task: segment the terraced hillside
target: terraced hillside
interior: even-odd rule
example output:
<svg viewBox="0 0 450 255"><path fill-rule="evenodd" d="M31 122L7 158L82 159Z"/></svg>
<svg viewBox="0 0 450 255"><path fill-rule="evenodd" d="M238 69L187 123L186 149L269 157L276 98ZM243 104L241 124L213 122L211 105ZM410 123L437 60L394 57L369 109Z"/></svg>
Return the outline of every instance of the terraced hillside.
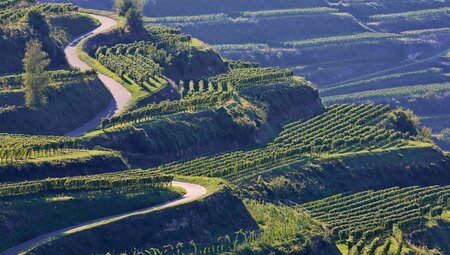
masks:
<svg viewBox="0 0 450 255"><path fill-rule="evenodd" d="M410 238L415 235L419 235L428 228L446 227L449 223L447 218L440 219L443 211L448 210L448 198L450 194L449 186L438 186L420 187L414 186L402 188L395 187L388 189L376 191L367 191L354 194L342 194L305 204L301 206L312 217L325 225L339 242L338 246L343 254L400 254L410 252L421 252L425 254L447 254L447 245L444 240L440 243L430 243L428 247L412 242ZM437 249L442 249L440 253Z"/></svg>
<svg viewBox="0 0 450 255"><path fill-rule="evenodd" d="M116 0L116 12L80 9L70 4L46 4L23 0L9 0L0 5L8 23L0 27L18 48L10 54L19 68L14 73L0 76L0 172L0 254L171 254L241 254L337 254L449 254L450 155L441 149L450 139L442 114L448 110L448 45L449 29L446 25L447 1L375 1L361 0L336 2L304 0L254 1L231 0L226 5L216 0L152 1L143 6L136 0ZM73 35L81 33L81 20L93 20L87 34L72 41L65 52L70 61L88 72L72 68L55 57ZM94 124L77 133L78 137L58 136L71 127L85 122ZM111 104L122 104L114 113L104 114L99 105L104 99ZM22 28L27 42L24 54L17 38L10 36ZM110 8L111 1L75 1L84 5ZM420 121L433 125L434 136ZM45 69L49 61L59 64ZM128 100L118 102L124 94Z"/></svg>
<svg viewBox="0 0 450 255"><path fill-rule="evenodd" d="M302 161L308 157L316 155L320 157L321 155L335 152L358 151L371 148L396 146L400 147L408 143L407 137L400 133L382 128L370 127L373 122L381 121L388 108L381 106L376 107L362 105L358 107L353 107L349 105L331 107L323 114L304 122L295 122L286 126L278 138L272 143L265 147L256 150L232 152L214 157L200 158L184 163L165 166L157 168L161 172L185 175L195 175L213 177L221 177L234 182L240 182L246 179L250 179L272 170L282 164L290 164Z"/></svg>
<svg viewBox="0 0 450 255"><path fill-rule="evenodd" d="M64 54L64 48L72 38L96 28L100 23L91 17L77 12L78 8L70 4L33 4L27 1L9 1L0 10L0 35L0 53L2 60L0 64L0 132L5 133L62 135L84 124L110 105L112 98L110 92L106 89L93 71L82 72L75 69L70 69ZM42 63L34 63L30 65L32 70L37 66L42 66L46 74L41 79L45 80L45 85L39 93L41 98L47 103L41 107L30 107L27 102L31 99L27 84L38 79L24 74L26 68L24 58L39 55L35 53L26 55L28 46L32 39L36 40L45 59Z"/></svg>
<svg viewBox="0 0 450 255"><path fill-rule="evenodd" d="M280 3L276 8L260 5L258 11L243 4L236 10L225 10L218 12L209 3L203 6L191 5L188 11L177 10L157 12L162 4L157 1L148 5L157 8L148 12L150 16L145 19L147 23L176 26L209 44L227 58L256 62L264 66L278 66L291 69L298 75L304 76L325 90L327 95L333 96L377 89L387 89L400 86L429 85L448 82L448 64L442 65L439 56L447 54L449 46L448 11L450 4L446 1L422 1L406 2L372 1L366 0L342 3L331 1L327 2L307 1L303 3ZM373 103L386 103L396 106L402 106L416 110L423 116L444 113L441 105L445 104L445 95L437 94L431 89L427 95L437 101L425 99L426 109L434 109L429 112L423 112L414 106L423 103L422 99L410 104L411 98L394 101L386 94L383 100L372 100ZM346 85L376 79L379 86L370 86L351 89ZM403 79L404 74L421 73L423 82L419 83L416 78ZM442 68L442 76L424 71L433 68ZM368 102L349 95L350 99L345 102Z"/></svg>
<svg viewBox="0 0 450 255"><path fill-rule="evenodd" d="M169 186L174 177L147 171L141 172L141 176L135 175L141 171L136 171L78 177L72 177L44 179L29 182L8 184L1 184L0 199L2 206L0 213L2 220L0 224L2 231L1 235L0 250L5 250L13 245L26 241L40 234L49 232L89 220L138 209L156 204L179 197L184 192Z"/></svg>

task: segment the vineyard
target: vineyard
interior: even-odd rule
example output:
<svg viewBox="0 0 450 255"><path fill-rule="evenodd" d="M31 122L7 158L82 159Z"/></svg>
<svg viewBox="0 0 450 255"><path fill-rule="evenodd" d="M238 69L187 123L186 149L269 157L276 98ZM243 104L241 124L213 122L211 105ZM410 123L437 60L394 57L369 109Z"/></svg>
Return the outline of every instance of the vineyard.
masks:
<svg viewBox="0 0 450 255"><path fill-rule="evenodd" d="M103 119L101 125L103 129L111 127L115 127L119 125L123 126L125 124L144 122L157 119L159 117L166 115L188 111L195 111L210 107L218 106L233 98L233 91L220 91L215 92L213 87L212 90L207 92L202 91L200 92L192 92L193 94L180 100L172 101L164 101L158 104L150 104L144 107L109 118Z"/></svg>
<svg viewBox="0 0 450 255"><path fill-rule="evenodd" d="M116 1L114 8L99 1L69 0L72 4L50 4L53 0L0 0L0 54L4 60L0 67L0 208L0 253L26 242L35 245L24 253L43 254L99 254L110 249L109 254L190 255L223 254L326 254L367 255L445 254L449 252L450 200L450 155L440 143L448 144L450 131L442 125L450 100L449 66L450 8L447 0L245 0L175 0L131 1ZM33 77L23 56L30 56L27 44L32 39L39 40L51 63L30 82L24 78ZM36 86L45 102L33 108L26 99ZM416 114L429 117L421 120L440 123L436 129L425 128ZM90 65L90 72L70 67L74 60ZM79 7L93 4L104 7L102 12Z"/></svg>
<svg viewBox="0 0 450 255"><path fill-rule="evenodd" d="M309 47L309 48L314 47L322 47L331 45L342 44L347 44L367 43L385 41L390 41L404 39L405 37L399 34L389 33L361 33L363 34L350 35L330 37L310 39L309 40L286 42L284 43L284 47L304 48Z"/></svg>
<svg viewBox="0 0 450 255"><path fill-rule="evenodd" d="M51 71L47 72L50 82L54 83L61 82L65 82L77 80L81 80L85 79L89 80L95 79L97 74L96 72L91 70L87 71L81 71L58 70L56 71ZM5 90L14 89L18 89L22 87L22 74L16 75L10 75L0 76L0 91Z"/></svg>
<svg viewBox="0 0 450 255"><path fill-rule="evenodd" d="M262 174L270 171L281 164L287 164L295 162L299 162L312 156L319 156L323 154L350 151L357 151L372 148L390 146L397 146L405 143L409 135L378 127L372 124L381 121L390 108L383 106L365 106L341 105L331 107L324 113L306 121L294 122L285 126L283 131L274 142L265 147L247 151L237 151L209 157L202 157L182 163L170 164L156 168L159 172L170 174L190 175L214 177L221 177L236 183Z"/></svg>
<svg viewBox="0 0 450 255"><path fill-rule="evenodd" d="M120 44L109 48L105 47L100 47L96 52L96 58L101 64L115 73L122 77L128 77L136 83L146 87L151 87L152 79L162 75L164 69L160 66L166 64L166 57L167 53L163 50L158 48L152 43L142 41L131 44Z"/></svg>
<svg viewBox="0 0 450 255"><path fill-rule="evenodd" d="M387 20L408 19L414 20L431 17L444 15L447 16L450 14L450 8L440 8L436 9L432 9L413 11L399 13L385 14L374 15L370 17L371 19L378 20L386 21Z"/></svg>
<svg viewBox="0 0 450 255"><path fill-rule="evenodd" d="M406 31L401 33L382 33L378 32L362 33L358 34L329 37L317 38L299 41L292 41L283 43L284 47L297 48L312 48L323 47L333 45L350 44L373 43L391 41L406 41L414 39L418 37L425 36L432 34L449 34L450 28L444 27L446 28L427 29Z"/></svg>
<svg viewBox="0 0 450 255"><path fill-rule="evenodd" d="M147 23L152 24L177 25L187 25L192 23L199 24L220 24L231 23L239 20L256 19L279 17L305 16L335 14L339 10L335 8L321 7L317 7L315 8L304 8L282 9L271 10L255 11L246 11L242 12L237 15L231 15L223 13L208 14L204 15L188 16L184 16L152 17L147 17L143 20Z"/></svg>
<svg viewBox="0 0 450 255"><path fill-rule="evenodd" d="M29 160L33 158L45 157L57 155L68 151L80 149L79 143L79 139L65 137L45 136L12 135L8 134L0 134L0 163L10 163L23 160Z"/></svg>
<svg viewBox="0 0 450 255"><path fill-rule="evenodd" d="M334 8L322 7L318 7L316 8L303 8L283 9L273 10L255 11L251 11L243 12L240 14L244 17L257 18L261 18L281 16L285 17L285 16L308 15L313 15L326 14L337 13L338 9Z"/></svg>
<svg viewBox="0 0 450 255"><path fill-rule="evenodd" d="M7 8L19 1L15 0L8 0L8 1L0 3L0 26L4 26L9 24L18 22L21 19L31 10L35 10L45 15L49 16L60 15L68 13L77 11L78 9L77 7L71 4L39 4L32 6L28 8ZM2 8L1 6L6 4L7 5ZM10 4L7 3L10 2Z"/></svg>
<svg viewBox="0 0 450 255"><path fill-rule="evenodd" d="M260 84L265 84L292 80L292 71L286 69L272 68L243 68L241 69L234 69L226 73L210 78L209 81L215 84L230 84L238 89L244 88L248 86L254 86Z"/></svg>
<svg viewBox="0 0 450 255"><path fill-rule="evenodd" d="M152 171L134 170L130 170L117 173L111 173L95 175L74 177L56 178L52 178L40 180L9 184L0 184L0 197L22 196L48 192L82 191L99 190L110 190L114 189L118 190L147 189L153 187L162 187L170 185L171 181L173 180L173 176L160 174Z"/></svg>
<svg viewBox="0 0 450 255"><path fill-rule="evenodd" d="M222 13L219 13L215 14L206 15L190 16L184 16L162 17L155 18L151 17L146 17L143 21L150 24L154 23L163 24L167 25L177 23L175 24L184 23L188 23L197 22L195 23L204 22L226 22L231 21L231 18L226 14Z"/></svg>
<svg viewBox="0 0 450 255"><path fill-rule="evenodd" d="M351 250L352 254L374 254L375 250L383 250L382 254L387 254L390 244L390 236L395 234L396 227L401 231L408 232L419 229L423 227L427 219L440 216L444 210L449 209L450 186L438 186L420 187L415 186L411 187L401 188L396 187L377 191L370 190L350 195L346 194L337 195L320 200L301 205L311 217L324 223L327 228L330 229L334 237L347 246ZM403 241L396 240L400 242L394 254L401 254ZM399 239L403 239L401 233Z"/></svg>
<svg viewBox="0 0 450 255"><path fill-rule="evenodd" d="M350 94L340 95L329 97L323 98L323 102L330 105L337 103L359 102L366 101L375 101L386 98L393 97L399 98L404 97L416 98L427 97L432 94L442 94L450 92L450 83L443 83L441 84L432 84L411 86L399 87L400 88L383 89L371 91L366 91Z"/></svg>
<svg viewBox="0 0 450 255"><path fill-rule="evenodd" d="M396 73L353 82L320 89L320 92L322 96L338 95L343 94L353 93L363 91L376 90L397 87L407 86L411 86L412 83L419 84L434 82L443 82L448 79L444 72L442 68L437 68L433 67L427 69L415 71L400 73Z"/></svg>
<svg viewBox="0 0 450 255"><path fill-rule="evenodd" d="M285 205L246 199L244 203L254 219L261 224L261 228L257 230L241 230L211 239L204 242L193 240L188 243L168 244L160 247L156 247L137 249L120 253L129 255L142 253L149 254L162 254L172 255L187 254L191 255L210 254L221 254L226 253L233 254L243 247L251 245L257 246L261 245L269 252L270 248L275 250L291 243L298 243L298 245L306 245L312 238L312 233L321 233L320 226L316 224L299 208ZM109 252L105 255L114 255L119 253L113 252ZM264 245L271 245L272 247L264 247Z"/></svg>

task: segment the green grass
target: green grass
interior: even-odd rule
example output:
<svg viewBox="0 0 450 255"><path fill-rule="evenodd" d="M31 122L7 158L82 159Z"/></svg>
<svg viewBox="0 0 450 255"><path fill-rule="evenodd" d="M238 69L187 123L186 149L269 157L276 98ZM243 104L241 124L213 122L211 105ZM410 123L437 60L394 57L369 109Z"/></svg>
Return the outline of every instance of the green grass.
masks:
<svg viewBox="0 0 450 255"><path fill-rule="evenodd" d="M446 210L442 213L441 217L443 220L449 223L450 223L450 210Z"/></svg>
<svg viewBox="0 0 450 255"><path fill-rule="evenodd" d="M197 184L202 186L206 188L207 192L204 197L208 196L217 192L218 192L226 187L229 187L231 184L225 180L220 178L198 177L200 176L186 176L176 175L174 180L183 182L187 182Z"/></svg>
<svg viewBox="0 0 450 255"><path fill-rule="evenodd" d="M41 157L28 160L26 162L36 163L37 162L45 162L62 160L67 159L78 159L82 158L95 156L110 155L115 154L113 153L108 151L88 150L75 150L77 151L69 152L65 152L61 154L53 156Z"/></svg>
<svg viewBox="0 0 450 255"><path fill-rule="evenodd" d="M0 232L0 251L19 243L30 239L38 235L91 220L107 216L140 209L161 203L181 196L185 192L177 188L165 189L167 188L159 188L148 190L112 191L101 191L50 193L32 196L13 198L15 199L3 199L0 202L1 211L0 216L3 220L0 223L1 228L13 228L14 232L4 231Z"/></svg>

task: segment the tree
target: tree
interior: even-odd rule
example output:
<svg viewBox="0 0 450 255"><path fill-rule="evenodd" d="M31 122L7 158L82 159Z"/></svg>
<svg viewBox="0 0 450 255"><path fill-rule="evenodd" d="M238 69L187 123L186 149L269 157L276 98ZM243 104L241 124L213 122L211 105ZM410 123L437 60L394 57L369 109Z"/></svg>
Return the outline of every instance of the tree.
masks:
<svg viewBox="0 0 450 255"><path fill-rule="evenodd" d="M115 3L115 7L117 14L119 14L121 16L125 16L129 9L134 8L135 8L136 1L134 0L116 0Z"/></svg>
<svg viewBox="0 0 450 255"><path fill-rule="evenodd" d="M392 111L388 114L387 121L387 127L405 133L409 133L415 136L415 135L419 134L420 126L420 122L418 118L411 110L400 108L397 109Z"/></svg>
<svg viewBox="0 0 450 255"><path fill-rule="evenodd" d="M49 32L49 28L44 16L38 11L36 10L31 10L27 13L26 20L27 24L36 32L42 35L47 35Z"/></svg>
<svg viewBox="0 0 450 255"><path fill-rule="evenodd" d="M144 5L142 0L116 0L115 3L115 7L116 11L120 16L124 16L126 19L127 27L131 30L138 30L142 28L143 26L143 15L142 17L143 5Z"/></svg>
<svg viewBox="0 0 450 255"><path fill-rule="evenodd" d="M140 11L135 8L130 8L125 15L126 20L128 29L131 31L137 31L143 28L143 21L142 10Z"/></svg>
<svg viewBox="0 0 450 255"><path fill-rule="evenodd" d="M23 82L24 84L26 107L35 108L41 107L46 104L46 98L44 92L46 86L48 82L48 77L45 72L45 68L51 63L46 52L42 50L42 43L37 40L32 40L27 43L25 56L23 60L24 68Z"/></svg>

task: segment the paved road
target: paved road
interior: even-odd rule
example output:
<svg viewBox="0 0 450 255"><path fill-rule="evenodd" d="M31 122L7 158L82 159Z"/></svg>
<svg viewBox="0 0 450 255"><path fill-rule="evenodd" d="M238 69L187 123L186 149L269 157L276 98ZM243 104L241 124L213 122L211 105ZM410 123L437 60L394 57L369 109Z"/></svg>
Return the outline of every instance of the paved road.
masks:
<svg viewBox="0 0 450 255"><path fill-rule="evenodd" d="M106 224L124 219L130 217L145 214L157 210L189 202L194 200L200 198L206 194L207 190L203 187L199 185L189 183L173 181L172 184L173 186L182 188L186 190L186 194L180 198L155 206L139 210L106 217L94 220L59 230L49 233L43 234L37 237L13 247L1 253L0 255L16 255L29 249L32 247L49 239L52 238L68 234L77 232L90 227Z"/></svg>
<svg viewBox="0 0 450 255"><path fill-rule="evenodd" d="M102 111L84 125L72 131L65 134L67 136L73 136L71 137L81 136L97 127L103 118L110 117L119 112L127 105L131 98L131 93L118 82L102 74L98 74L98 77L109 90L113 97L113 99L107 108ZM65 49L65 53L69 63L73 67L77 67L83 71L92 69L89 65L82 61L76 54L76 48L80 41L87 37L107 31L117 25L117 21L107 17L91 14L92 17L100 21L101 26L92 31L73 40Z"/></svg>

